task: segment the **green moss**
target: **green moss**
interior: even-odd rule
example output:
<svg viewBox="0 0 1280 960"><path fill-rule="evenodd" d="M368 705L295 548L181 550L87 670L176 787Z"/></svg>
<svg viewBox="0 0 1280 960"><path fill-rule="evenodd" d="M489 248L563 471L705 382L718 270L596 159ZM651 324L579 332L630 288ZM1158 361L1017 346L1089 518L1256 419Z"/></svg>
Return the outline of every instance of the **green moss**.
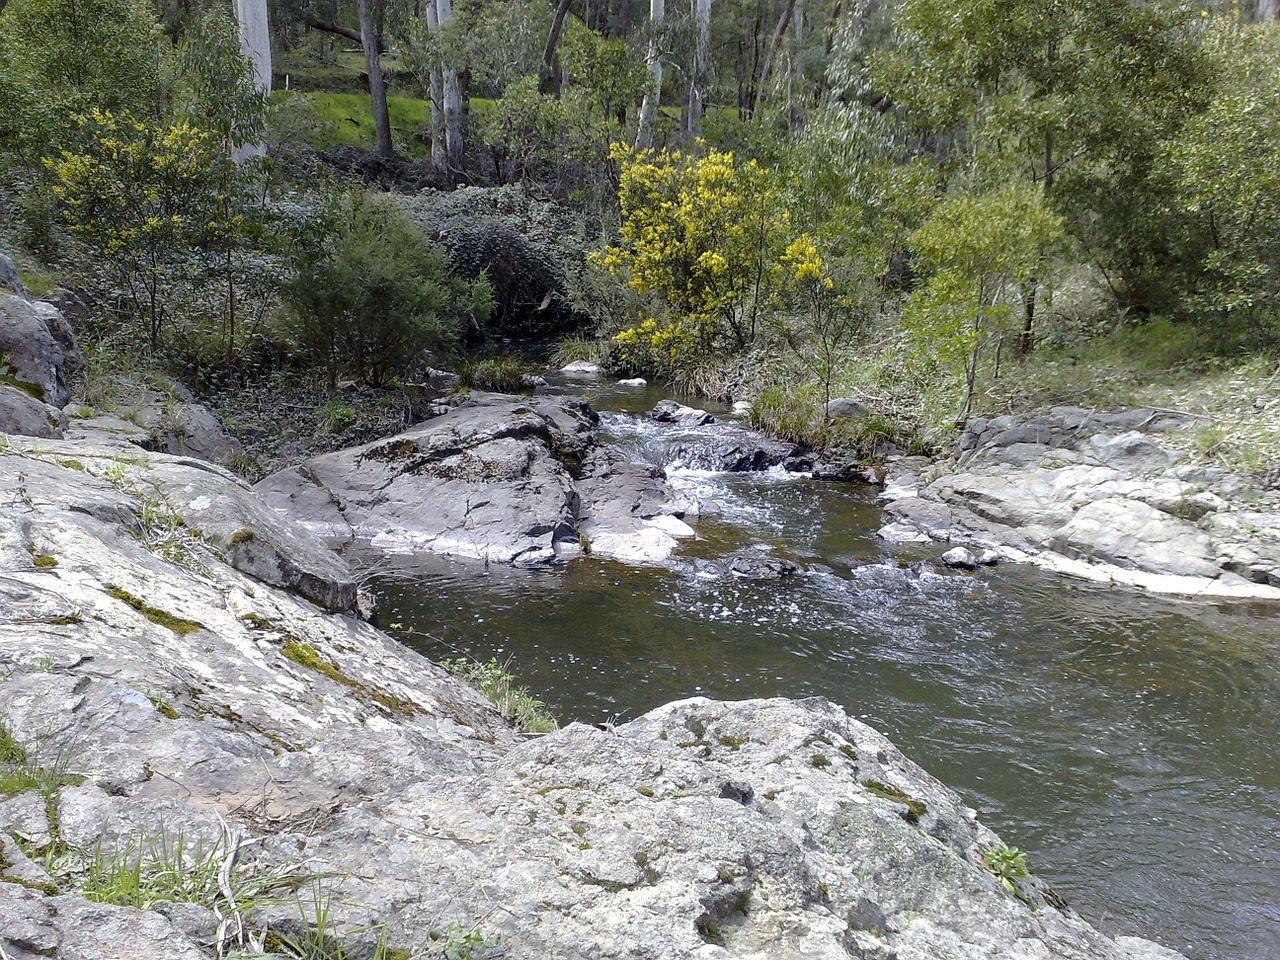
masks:
<svg viewBox="0 0 1280 960"><path fill-rule="evenodd" d="M916 824L927 812L927 805L923 802L912 798L896 788L884 783L873 780L867 780L863 785L869 792L876 796L904 806L908 809L902 817L909 823Z"/></svg>
<svg viewBox="0 0 1280 960"><path fill-rule="evenodd" d="M12 374L0 373L0 383L11 386L39 402L45 402L45 392L39 385L22 380ZM7 356L3 359L7 362Z"/></svg>
<svg viewBox="0 0 1280 960"><path fill-rule="evenodd" d="M58 560L53 556L46 554L40 554L33 557L32 563L39 568L53 568L58 566Z"/></svg>
<svg viewBox="0 0 1280 960"><path fill-rule="evenodd" d="M83 617L78 613L73 613L56 616L46 621L51 625L59 626L79 624L83 622Z"/></svg>
<svg viewBox="0 0 1280 960"><path fill-rule="evenodd" d="M256 539L256 535L255 531L248 529L239 529L230 538L228 542L230 547L234 547L240 544L251 542Z"/></svg>
<svg viewBox="0 0 1280 960"><path fill-rule="evenodd" d="M365 454L366 458L385 462L408 459L417 455L420 451L418 445L413 441L405 439L390 442L371 449Z"/></svg>
<svg viewBox="0 0 1280 960"><path fill-rule="evenodd" d="M820 753L812 756L810 760L810 766L820 769L828 767L831 765L831 759Z"/></svg>
<svg viewBox="0 0 1280 960"><path fill-rule="evenodd" d="M318 652L307 643L291 639L283 645L281 652L285 658L301 666L319 673L334 681L351 688L361 688L360 683L342 673L336 665L321 658Z"/></svg>
<svg viewBox="0 0 1280 960"><path fill-rule="evenodd" d="M392 714L407 718L422 714L426 712L418 703L402 698L381 690L374 690L371 694L371 700L382 706Z"/></svg>
<svg viewBox="0 0 1280 960"><path fill-rule="evenodd" d="M643 796L651 798L655 796L655 791L648 787L644 786L637 786L633 789L638 793Z"/></svg>
<svg viewBox="0 0 1280 960"><path fill-rule="evenodd" d="M171 720L175 720L179 719L179 715L175 708L165 699L159 694L152 692L148 692L147 697L160 714L166 718Z"/></svg>
<svg viewBox="0 0 1280 960"><path fill-rule="evenodd" d="M54 463L64 468L74 470L82 473L87 472L87 468L83 462L77 459L60 457L53 457Z"/></svg>
<svg viewBox="0 0 1280 960"><path fill-rule="evenodd" d="M275 629L273 623L266 618L254 612L244 614L240 618L240 620L257 629L266 631Z"/></svg>
<svg viewBox="0 0 1280 960"><path fill-rule="evenodd" d="M10 883L19 886L50 896L57 896L60 892L57 886L51 882L12 877L0 878L0 882Z"/></svg>
<svg viewBox="0 0 1280 960"><path fill-rule="evenodd" d="M841 744L839 748L839 752L852 762L856 763L859 758L856 750L848 744Z"/></svg>
<svg viewBox="0 0 1280 960"><path fill-rule="evenodd" d="M187 620L146 604L143 600L113 585L107 585L106 591L108 595L126 604L155 624L162 626L179 635L186 635L203 629L203 625L193 621Z"/></svg>
<svg viewBox="0 0 1280 960"><path fill-rule="evenodd" d="M735 751L739 750L748 741L747 737L732 736L723 734L718 734L715 739L723 746Z"/></svg>

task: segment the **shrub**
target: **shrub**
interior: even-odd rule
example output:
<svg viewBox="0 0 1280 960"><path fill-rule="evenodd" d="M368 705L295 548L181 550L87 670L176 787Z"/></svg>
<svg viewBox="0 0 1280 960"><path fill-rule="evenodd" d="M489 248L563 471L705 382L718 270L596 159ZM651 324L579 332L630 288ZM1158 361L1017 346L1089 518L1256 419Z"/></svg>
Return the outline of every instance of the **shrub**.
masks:
<svg viewBox="0 0 1280 960"><path fill-rule="evenodd" d="M460 364L457 371L464 386L475 389L506 393L513 393L530 388L530 375L524 363L518 358L510 356L493 356L474 361L470 361Z"/></svg>
<svg viewBox="0 0 1280 960"><path fill-rule="evenodd" d="M441 248L428 242L389 198L372 192L350 192L339 198L326 218L326 240L304 254L286 294L295 315L295 331L302 348L328 370L331 384L341 367L376 387L384 384L395 374L413 365L427 350L453 346L464 323L478 324L490 312L492 301L488 284L482 279L469 281L450 274Z"/></svg>
<svg viewBox="0 0 1280 960"><path fill-rule="evenodd" d="M472 280L486 275L493 292L494 310L487 323L477 323L470 331L474 339L505 337L540 339L562 335L583 324L586 318L566 304L566 292L571 281L582 268L585 257L585 226L572 211L552 203L533 199L519 187L463 188L450 193L427 191L399 200L408 216L428 236L438 239L447 250L447 263L458 276Z"/></svg>

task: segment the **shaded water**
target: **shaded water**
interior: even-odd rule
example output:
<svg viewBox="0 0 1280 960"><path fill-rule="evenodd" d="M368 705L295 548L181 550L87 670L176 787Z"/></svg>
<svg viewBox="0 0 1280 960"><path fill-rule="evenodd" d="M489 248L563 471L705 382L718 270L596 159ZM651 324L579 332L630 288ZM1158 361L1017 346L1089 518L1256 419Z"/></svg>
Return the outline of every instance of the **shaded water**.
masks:
<svg viewBox="0 0 1280 960"><path fill-rule="evenodd" d="M1064 581L1027 568L1006 567L968 576L899 567L873 537L879 518L872 491L774 475L714 475L676 471L676 482L719 504L721 512L698 522L698 536L672 568L632 568L586 558L554 572L521 572L434 561L419 564L417 579L382 584L383 619L417 631L411 641L429 656L510 657L521 680L545 698L563 721L626 719L673 698L825 695L887 734L910 756L961 794L1005 840L1027 851L1029 863L1083 914L1109 932L1150 936L1202 960L1273 960L1280 955L1280 633L1274 608L1174 602ZM831 572L787 582L705 578L689 560L753 552L824 564ZM608 429L638 452L653 438L631 419L613 418Z"/></svg>

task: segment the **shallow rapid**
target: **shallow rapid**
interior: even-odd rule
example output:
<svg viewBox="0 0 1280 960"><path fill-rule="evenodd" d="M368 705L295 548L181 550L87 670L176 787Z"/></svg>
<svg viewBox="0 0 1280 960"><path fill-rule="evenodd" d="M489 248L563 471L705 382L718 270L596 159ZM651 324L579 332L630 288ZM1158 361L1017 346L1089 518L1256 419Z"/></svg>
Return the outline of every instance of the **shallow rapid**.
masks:
<svg viewBox="0 0 1280 960"><path fill-rule="evenodd" d="M465 655L504 661L567 722L627 719L669 700L698 695L722 699L825 696L882 731L933 774L959 791L1079 912L1109 933L1149 936L1200 960L1272 960L1280 954L1280 631L1274 607L1177 602L1075 583L1019 566L955 575L915 561L937 553L893 555L873 538L879 519L874 490L818 482L785 473L717 474L678 466L670 470L674 483L705 505L697 533L669 566L640 568L583 558L555 571L482 570L475 564L425 560L380 584L382 624L399 624L405 638L431 657ZM658 457L668 438L633 414L651 406L656 394L596 389L588 398L605 410L604 430L639 459ZM811 569L808 575L773 581L717 575L704 561L732 556L785 557Z"/></svg>

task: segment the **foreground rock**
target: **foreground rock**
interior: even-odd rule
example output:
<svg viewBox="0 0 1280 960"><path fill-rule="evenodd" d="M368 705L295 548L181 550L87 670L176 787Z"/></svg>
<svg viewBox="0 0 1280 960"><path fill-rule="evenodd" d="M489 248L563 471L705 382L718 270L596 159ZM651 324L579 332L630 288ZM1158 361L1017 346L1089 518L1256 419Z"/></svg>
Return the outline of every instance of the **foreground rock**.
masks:
<svg viewBox="0 0 1280 960"><path fill-rule="evenodd" d="M1132 410L1110 415L1060 406L1039 417L969 421L952 460L934 464L920 458L901 459L891 466L884 493L886 521L880 537L893 543L926 543L934 540L997 550L1003 559L1035 562L1050 569L1090 579L1173 593L1280 599L1280 500L1219 469L1189 466L1163 435L1188 425L1189 417L1162 411Z"/></svg>
<svg viewBox="0 0 1280 960"><path fill-rule="evenodd" d="M694 535L682 517L695 506L677 497L667 486L660 470L626 462L596 441L596 415L580 400L551 397L516 398L474 393L445 414L388 439L312 459L262 480L256 488L273 506L337 546L358 539L389 553L437 553L519 565L543 564L582 552L634 562L656 562L670 555L679 538Z"/></svg>

